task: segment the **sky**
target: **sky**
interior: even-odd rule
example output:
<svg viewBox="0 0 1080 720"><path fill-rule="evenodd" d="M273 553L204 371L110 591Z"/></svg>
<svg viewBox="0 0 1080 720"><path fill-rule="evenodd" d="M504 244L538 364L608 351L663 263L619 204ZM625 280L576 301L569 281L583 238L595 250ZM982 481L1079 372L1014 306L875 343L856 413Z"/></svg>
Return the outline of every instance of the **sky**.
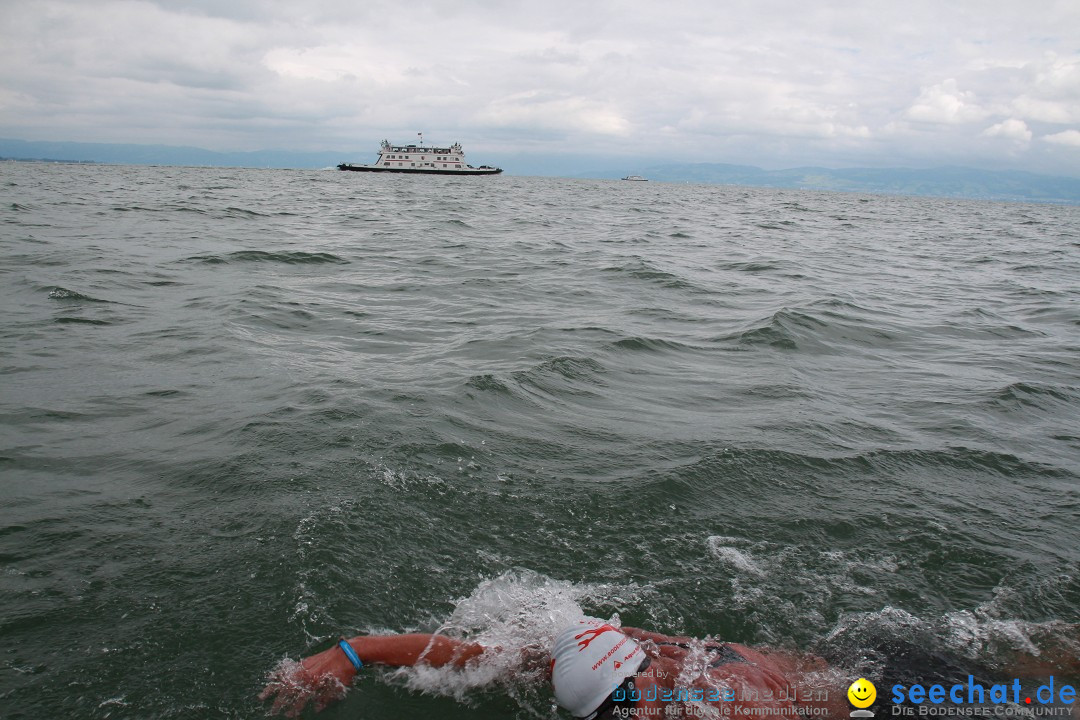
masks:
<svg viewBox="0 0 1080 720"><path fill-rule="evenodd" d="M618 2L611 0L415 0L409 3L365 0L0 0L0 137L33 140L188 145L221 151L273 149L375 152L379 141L414 142L419 130L430 143L462 142L471 160L483 161L483 152L747 164L773 169L801 166L860 167L961 165L1080 176L1080 0L910 0L899 1L685 0Z"/></svg>

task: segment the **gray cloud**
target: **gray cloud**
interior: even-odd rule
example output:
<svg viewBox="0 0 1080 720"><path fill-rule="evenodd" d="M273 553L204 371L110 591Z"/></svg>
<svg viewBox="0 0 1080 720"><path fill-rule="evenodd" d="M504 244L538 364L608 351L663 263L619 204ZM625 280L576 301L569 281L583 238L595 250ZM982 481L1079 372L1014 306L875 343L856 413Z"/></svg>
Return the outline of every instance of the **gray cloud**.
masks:
<svg viewBox="0 0 1080 720"><path fill-rule="evenodd" d="M629 3L615 1L518 3L499 0L393 3L177 0L42 1L6 3L0 34L0 133L30 139L187 144L219 149L370 149L381 137L408 138L418 129L437 140L462 140L471 151L525 151L750 163L773 167L812 163L831 165L972 163L1080 174L1080 5L1064 1L1021 6L1005 2L815 4L794 1Z"/></svg>

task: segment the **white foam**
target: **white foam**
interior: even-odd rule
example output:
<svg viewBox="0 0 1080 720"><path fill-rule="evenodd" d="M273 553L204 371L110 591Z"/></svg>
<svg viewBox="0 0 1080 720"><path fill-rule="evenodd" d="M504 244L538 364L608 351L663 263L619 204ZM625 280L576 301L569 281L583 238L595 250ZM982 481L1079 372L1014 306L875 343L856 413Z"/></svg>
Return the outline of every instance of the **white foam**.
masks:
<svg viewBox="0 0 1080 720"><path fill-rule="evenodd" d="M1023 663L1025 658L1039 658L1051 649L1054 657L1065 661L1072 656L1080 663L1080 640L1076 635L1076 626L1059 621L1035 622L1012 618L998 618L989 616L983 607L946 613L935 617L920 617L902 609L888 606L878 611L851 614L841 619L823 641L836 649L846 649L849 655L856 655L868 637L892 639L914 643L929 650L943 651L955 657L972 661L982 666L1007 672L1017 662Z"/></svg>
<svg viewBox="0 0 1080 720"><path fill-rule="evenodd" d="M709 536L706 541L709 550L717 559L737 572L757 577L764 577L765 572L747 551L740 550L732 545L739 541L735 538L720 536Z"/></svg>
<svg viewBox="0 0 1080 720"><path fill-rule="evenodd" d="M309 701L314 702L317 709L321 709L330 703L344 698L348 690L344 684L330 673L314 678L306 671L301 663L285 657L267 675L263 699L273 699L273 708L275 712L279 710L291 713L298 713Z"/></svg>
<svg viewBox="0 0 1080 720"><path fill-rule="evenodd" d="M409 492L421 488L433 488L442 495L446 490L446 482L440 477L433 475L424 475L403 470L397 470L381 464L375 467L374 478L386 486L398 492Z"/></svg>
<svg viewBox="0 0 1080 720"><path fill-rule="evenodd" d="M593 584L557 580L529 570L517 569L481 582L470 595L458 600L453 611L439 629L439 633L476 642L486 647L506 650L486 653L476 666L460 669L422 666L397 670L386 676L412 690L451 697L467 703L473 691L495 687L517 701L523 709L538 716L550 715L550 689L547 682L547 655L557 632L587 615L600 614L615 625L621 624L617 612L603 612L597 609L631 601L642 590L635 585Z"/></svg>

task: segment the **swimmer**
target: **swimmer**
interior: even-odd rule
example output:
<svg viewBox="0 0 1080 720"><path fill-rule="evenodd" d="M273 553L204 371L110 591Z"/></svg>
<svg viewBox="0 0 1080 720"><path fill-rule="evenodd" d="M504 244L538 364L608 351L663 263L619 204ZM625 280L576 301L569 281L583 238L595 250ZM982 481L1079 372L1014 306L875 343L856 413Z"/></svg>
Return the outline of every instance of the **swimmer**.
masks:
<svg viewBox="0 0 1080 720"><path fill-rule="evenodd" d="M723 708L723 715L777 715L789 717L847 717L850 710L844 691L851 675L832 671L829 662L815 655L751 647L739 644L665 635L629 627L617 627L600 619L585 618L558 633L550 649L526 648L519 650L521 669L547 668L557 703L581 720L603 720L632 717L699 717L709 708ZM271 712L296 717L310 701L318 711L342 697L363 663L399 667L419 665L463 668L483 662L484 657L508 651L440 635L406 634L354 637L306 659L294 667L276 670L259 699L273 701ZM1080 671L1080 658L1064 658L1065 665L1045 659L1024 669L1030 672Z"/></svg>

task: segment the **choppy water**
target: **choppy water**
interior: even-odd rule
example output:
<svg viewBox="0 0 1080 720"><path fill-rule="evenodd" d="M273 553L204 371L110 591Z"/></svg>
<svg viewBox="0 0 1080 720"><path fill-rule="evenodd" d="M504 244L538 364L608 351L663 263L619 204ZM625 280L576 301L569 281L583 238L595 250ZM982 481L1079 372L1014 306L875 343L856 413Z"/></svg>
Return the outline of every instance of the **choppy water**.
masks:
<svg viewBox="0 0 1080 720"><path fill-rule="evenodd" d="M1055 621L1077 622L1080 589L1080 208L680 185L523 178L372 177L348 173L0 164L0 368L0 717L252 717L262 714L254 695L279 659L325 648L340 632L450 628L506 643L539 638L578 608L656 630L840 652L859 670L875 637L908 639L1000 666L1012 649L1074 642ZM554 717L542 687L486 689L460 677L370 672L328 717Z"/></svg>

